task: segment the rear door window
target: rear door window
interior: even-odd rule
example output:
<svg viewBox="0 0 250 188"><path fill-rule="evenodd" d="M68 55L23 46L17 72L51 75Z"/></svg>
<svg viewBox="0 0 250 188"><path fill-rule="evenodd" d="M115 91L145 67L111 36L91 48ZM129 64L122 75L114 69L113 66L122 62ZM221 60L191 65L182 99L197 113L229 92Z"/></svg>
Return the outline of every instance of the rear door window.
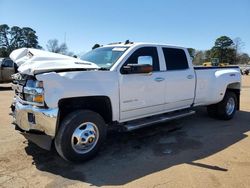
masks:
<svg viewBox="0 0 250 188"><path fill-rule="evenodd" d="M167 70L182 70L187 69L189 68L187 58L184 50L180 49L170 48L162 48L163 51L166 64Z"/></svg>

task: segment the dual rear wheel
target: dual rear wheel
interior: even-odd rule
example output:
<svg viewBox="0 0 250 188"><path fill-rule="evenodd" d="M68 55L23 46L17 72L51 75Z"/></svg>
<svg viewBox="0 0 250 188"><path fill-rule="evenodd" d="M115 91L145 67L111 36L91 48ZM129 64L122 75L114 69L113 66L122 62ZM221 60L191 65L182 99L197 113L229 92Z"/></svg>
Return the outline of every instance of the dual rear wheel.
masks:
<svg viewBox="0 0 250 188"><path fill-rule="evenodd" d="M237 109L238 103L237 98L235 93L230 91L227 91L222 101L216 104L210 105L207 107L207 111L210 117L216 118L224 120L228 120L232 119Z"/></svg>

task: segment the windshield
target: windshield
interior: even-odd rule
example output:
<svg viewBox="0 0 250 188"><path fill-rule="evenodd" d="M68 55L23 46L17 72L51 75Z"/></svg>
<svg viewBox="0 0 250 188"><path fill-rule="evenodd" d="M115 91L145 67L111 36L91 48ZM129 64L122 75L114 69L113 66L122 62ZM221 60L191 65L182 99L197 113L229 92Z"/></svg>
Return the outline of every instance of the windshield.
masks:
<svg viewBox="0 0 250 188"><path fill-rule="evenodd" d="M96 64L101 68L109 69L124 53L128 48L126 47L100 47L102 48L97 48L85 54L81 57L82 60L91 62Z"/></svg>

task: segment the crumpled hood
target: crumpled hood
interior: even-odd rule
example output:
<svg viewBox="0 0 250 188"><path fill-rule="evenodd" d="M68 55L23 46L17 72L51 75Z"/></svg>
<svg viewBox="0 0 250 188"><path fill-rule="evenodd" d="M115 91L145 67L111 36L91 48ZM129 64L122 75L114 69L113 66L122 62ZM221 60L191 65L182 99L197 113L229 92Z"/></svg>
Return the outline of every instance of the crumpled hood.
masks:
<svg viewBox="0 0 250 188"><path fill-rule="evenodd" d="M43 72L47 72L63 70L74 70L81 69L79 70L86 69L94 69L99 68L96 64L68 56L41 50L29 48L22 48L15 50L10 54L10 58L19 66L18 71L23 74L33 75L39 73Z"/></svg>

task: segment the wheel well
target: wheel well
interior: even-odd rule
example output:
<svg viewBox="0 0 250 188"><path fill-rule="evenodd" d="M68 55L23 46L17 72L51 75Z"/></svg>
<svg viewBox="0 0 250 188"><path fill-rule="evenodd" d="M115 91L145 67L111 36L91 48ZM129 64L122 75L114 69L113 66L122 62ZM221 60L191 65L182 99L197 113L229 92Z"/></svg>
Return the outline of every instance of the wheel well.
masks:
<svg viewBox="0 0 250 188"><path fill-rule="evenodd" d="M240 90L241 86L242 85L238 82L234 83L232 83L227 86L227 89L233 89Z"/></svg>
<svg viewBox="0 0 250 188"><path fill-rule="evenodd" d="M82 109L86 109L99 113L103 118L106 123L108 123L112 122L112 111L111 102L109 98L110 97L102 96L92 96L90 97L75 97L71 98L61 99L58 104L59 108L59 120L58 125L60 125L60 123L62 120L67 114L76 110Z"/></svg>
<svg viewBox="0 0 250 188"><path fill-rule="evenodd" d="M227 87L227 91L229 91L234 92L237 98L238 103L237 106L237 110L241 109L240 108L240 90L241 84L239 83L231 83L233 84L229 84Z"/></svg>

